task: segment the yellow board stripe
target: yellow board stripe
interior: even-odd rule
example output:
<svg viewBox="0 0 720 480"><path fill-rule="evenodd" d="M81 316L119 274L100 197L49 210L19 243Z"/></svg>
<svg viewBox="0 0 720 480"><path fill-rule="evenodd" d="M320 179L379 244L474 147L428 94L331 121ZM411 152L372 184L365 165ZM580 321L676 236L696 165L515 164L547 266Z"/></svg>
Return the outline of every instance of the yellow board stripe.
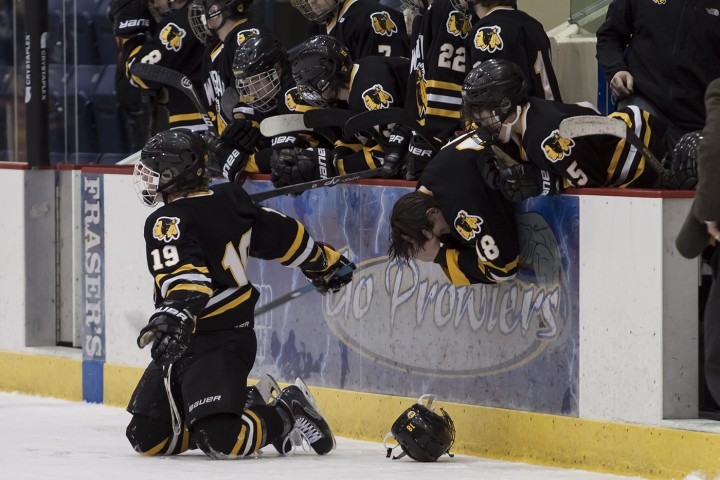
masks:
<svg viewBox="0 0 720 480"><path fill-rule="evenodd" d="M457 437L452 452L491 458L657 479L682 479L694 471L713 479L720 471L720 434L666 427L628 424L454 403L439 401L440 405L450 414L457 428ZM336 436L380 442L400 413L418 400L413 398L316 387L311 388ZM0 390L48 395L76 400L50 391L54 385L43 382L48 375L39 377L22 367L32 363L36 356L11 352L0 352L0 360L5 367L0 378ZM106 364L104 370L104 399L106 405L125 408L144 368ZM78 360L47 356L41 360L53 371L66 362L81 364ZM13 376L22 378L15 384L34 385L32 391L18 388L7 388L7 379Z"/></svg>

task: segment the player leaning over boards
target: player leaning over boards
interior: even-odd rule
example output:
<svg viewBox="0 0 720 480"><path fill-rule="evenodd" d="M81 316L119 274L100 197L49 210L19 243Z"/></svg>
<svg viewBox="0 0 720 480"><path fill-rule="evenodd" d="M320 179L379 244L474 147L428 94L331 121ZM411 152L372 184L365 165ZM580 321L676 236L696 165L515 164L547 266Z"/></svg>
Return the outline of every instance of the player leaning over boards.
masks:
<svg viewBox="0 0 720 480"><path fill-rule="evenodd" d="M447 277L455 286L481 283L494 284L513 279L517 273L519 262L519 246L513 205L500 193L486 183L483 172L487 164L493 162L496 154L491 147L494 142L484 130L476 128L467 121L468 132L447 144L429 162L417 184L417 190L401 197L394 205L390 217L389 258L406 262L412 259L439 264Z"/></svg>
<svg viewBox="0 0 720 480"><path fill-rule="evenodd" d="M599 115L592 107L578 104L566 104L528 96L528 86L522 70L510 60L492 59L486 61L468 73L463 88L463 108L468 109L466 116L491 131L496 141L506 144L513 143L521 148L522 161L562 177L564 186L583 187L659 188L663 186L658 171L652 168L641 152L624 140L606 135L596 135L570 139L559 137L559 124L565 118L584 115ZM666 123L635 106L631 106L609 115L623 120L658 158L662 158L666 151L664 136ZM519 172L518 183L540 178L531 170Z"/></svg>
<svg viewBox="0 0 720 480"><path fill-rule="evenodd" d="M335 442L327 422L317 413L311 396L296 386L286 387L271 405L265 405L257 392L247 388L247 377L254 363L257 345L254 329L254 308L259 295L246 276L245 267L248 257L276 260L287 267L298 267L321 293L335 292L351 281L353 264L330 246L314 242L301 223L276 211L254 204L240 186L230 182L208 187L209 179L205 172L206 147L201 137L187 130L177 129L157 134L146 143L134 172L135 185L142 201L148 205L165 204L149 215L144 226L148 267L154 279L156 309L138 337L139 347L152 343L152 359L131 397L128 410L133 416L127 428L127 437L135 450L146 455L177 454L195 446L212 458L223 459L249 455L273 441L282 447L288 438L304 437L317 454L326 454L334 448Z"/></svg>

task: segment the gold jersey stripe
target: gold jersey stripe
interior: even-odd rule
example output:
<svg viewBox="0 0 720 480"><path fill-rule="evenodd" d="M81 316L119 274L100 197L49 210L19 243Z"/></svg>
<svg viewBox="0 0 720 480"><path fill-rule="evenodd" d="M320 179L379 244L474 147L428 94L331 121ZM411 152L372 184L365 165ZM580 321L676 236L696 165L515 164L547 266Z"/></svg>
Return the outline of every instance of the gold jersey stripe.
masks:
<svg viewBox="0 0 720 480"><path fill-rule="evenodd" d="M296 221L298 228L297 233L295 238L291 246L284 256L278 259L279 262L282 263L286 262L295 255L301 244L305 230L302 224Z"/></svg>
<svg viewBox="0 0 720 480"><path fill-rule="evenodd" d="M228 303L212 312L200 317L200 319L206 319L223 313L226 311L236 307L245 301L251 296L252 290L250 289L234 301Z"/></svg>

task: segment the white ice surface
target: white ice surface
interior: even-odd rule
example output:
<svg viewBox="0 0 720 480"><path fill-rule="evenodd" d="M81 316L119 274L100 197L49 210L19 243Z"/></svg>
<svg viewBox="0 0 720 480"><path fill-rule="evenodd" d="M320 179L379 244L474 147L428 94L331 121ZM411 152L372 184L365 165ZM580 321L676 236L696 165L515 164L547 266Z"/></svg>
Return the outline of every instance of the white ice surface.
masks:
<svg viewBox="0 0 720 480"><path fill-rule="evenodd" d="M130 417L123 409L97 405L0 392L0 479L137 480L225 480L255 479L270 480L353 480L358 479L418 480L422 479L543 480L593 480L628 479L628 477L491 460L459 455L452 458L445 456L433 464L420 463L406 458L395 460L386 459L382 443L366 442L343 438L337 438L337 449L322 458L311 452L301 451L289 457L279 457L271 446L261 458L248 458L231 461L213 461L197 450L173 457L146 457L136 454L131 448L124 435L125 427Z"/></svg>

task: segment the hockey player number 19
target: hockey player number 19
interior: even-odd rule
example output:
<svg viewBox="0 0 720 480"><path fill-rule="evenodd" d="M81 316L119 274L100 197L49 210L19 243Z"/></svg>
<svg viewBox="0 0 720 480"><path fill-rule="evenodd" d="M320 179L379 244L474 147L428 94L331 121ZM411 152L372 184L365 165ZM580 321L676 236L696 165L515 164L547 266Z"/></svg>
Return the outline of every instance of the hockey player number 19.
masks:
<svg viewBox="0 0 720 480"><path fill-rule="evenodd" d="M165 267L170 267L176 265L179 261L179 257L177 249L174 245L163 246L162 250L158 249L155 249L150 252L153 260L153 270L156 271L163 269Z"/></svg>

